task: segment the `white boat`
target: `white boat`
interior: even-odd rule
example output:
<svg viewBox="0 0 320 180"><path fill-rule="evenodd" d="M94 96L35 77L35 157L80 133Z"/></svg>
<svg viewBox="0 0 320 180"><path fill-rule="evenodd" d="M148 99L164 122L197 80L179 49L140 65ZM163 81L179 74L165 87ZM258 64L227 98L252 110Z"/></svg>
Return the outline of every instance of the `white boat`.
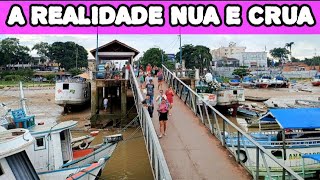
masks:
<svg viewBox="0 0 320 180"><path fill-rule="evenodd" d="M320 74L316 74L315 77L314 76L311 82L313 86L320 86Z"/></svg>
<svg viewBox="0 0 320 180"><path fill-rule="evenodd" d="M284 76L280 75L276 75L275 77L271 79L270 84L270 86L274 87L278 87L282 88L280 87L286 87L286 89L289 85L289 82Z"/></svg>
<svg viewBox="0 0 320 180"><path fill-rule="evenodd" d="M220 106L228 106L232 105L239 104L245 101L244 90L243 88L235 86L223 86L221 82L217 82L219 81L214 77L213 77L211 73L207 73L204 80L197 81L196 84L196 91L199 95L204 97L205 101L207 98L209 102L210 98L211 95L211 100L210 104L212 104Z"/></svg>
<svg viewBox="0 0 320 180"><path fill-rule="evenodd" d="M88 82L86 78L78 77L80 76L76 76L70 79L66 79L65 81L57 81L55 85L55 103L59 105L64 107L64 111L67 112L71 107L76 106L80 106L85 105L85 104L90 102L91 94L91 85L89 81Z"/></svg>
<svg viewBox="0 0 320 180"><path fill-rule="evenodd" d="M255 81L255 85L260 88L267 88L271 85L272 77L269 75L265 75L267 74L263 75L258 79Z"/></svg>
<svg viewBox="0 0 320 180"><path fill-rule="evenodd" d="M26 152L26 151L30 146L33 147L35 140L31 134L28 129L13 129L7 130L1 126L0 135L0 179L9 180L22 180L26 179L39 180L46 180L69 179L71 176L73 179L84 180L92 180L96 179L108 160L108 158L101 158L98 162L74 168L66 168L53 171L48 171L40 173L37 173Z"/></svg>
<svg viewBox="0 0 320 180"><path fill-rule="evenodd" d="M272 130L274 131L262 131L249 133L253 139L254 139L264 147L268 151L281 161L287 166L291 168L295 171L300 174L304 171L305 173L305 177L311 177L315 178L320 169L320 164L311 159L304 160L304 170L302 169L303 163L301 156L307 154L320 154L320 131L318 130L320 127L320 108L302 108L298 109L271 109L270 112L275 118L281 129L280 131ZM246 138L240 136L240 151L238 151L238 138L236 134L228 133L226 140L228 146L234 147L233 153L239 153L241 162L250 170L255 170L257 161L256 156L256 146ZM282 168L267 156L264 156L268 166L268 170L271 172L272 176L282 176ZM263 160L260 155L259 162L259 169L261 176L267 176L267 170Z"/></svg>

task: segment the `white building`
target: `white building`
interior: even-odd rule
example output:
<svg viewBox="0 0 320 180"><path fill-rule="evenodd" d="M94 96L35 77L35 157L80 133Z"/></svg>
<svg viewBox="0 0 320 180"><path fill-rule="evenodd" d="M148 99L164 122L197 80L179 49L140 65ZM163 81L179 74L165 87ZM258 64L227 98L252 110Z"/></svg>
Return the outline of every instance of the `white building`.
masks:
<svg viewBox="0 0 320 180"><path fill-rule="evenodd" d="M240 47L236 46L236 43L231 42L228 47L221 47L217 49L212 50L211 53L214 60L217 60L223 58L230 58L235 54L245 52L246 47Z"/></svg>
<svg viewBox="0 0 320 180"><path fill-rule="evenodd" d="M239 53L236 53L231 56L233 58L239 59L240 63L240 66L255 67L267 67L267 52L243 52Z"/></svg>

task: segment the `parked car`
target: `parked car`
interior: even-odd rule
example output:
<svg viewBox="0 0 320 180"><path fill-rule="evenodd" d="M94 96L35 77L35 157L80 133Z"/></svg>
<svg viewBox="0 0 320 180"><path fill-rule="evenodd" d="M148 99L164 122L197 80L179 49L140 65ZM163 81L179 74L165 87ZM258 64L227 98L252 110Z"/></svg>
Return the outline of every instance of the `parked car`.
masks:
<svg viewBox="0 0 320 180"><path fill-rule="evenodd" d="M103 64L99 64L98 66L98 70L96 76L97 79L104 79L106 71L105 69L105 65Z"/></svg>

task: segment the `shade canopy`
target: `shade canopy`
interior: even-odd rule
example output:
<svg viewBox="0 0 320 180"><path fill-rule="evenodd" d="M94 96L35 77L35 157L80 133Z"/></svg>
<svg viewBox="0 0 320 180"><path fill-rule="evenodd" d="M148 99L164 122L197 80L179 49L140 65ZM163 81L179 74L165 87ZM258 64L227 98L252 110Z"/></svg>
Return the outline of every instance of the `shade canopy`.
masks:
<svg viewBox="0 0 320 180"><path fill-rule="evenodd" d="M302 158L309 158L317 161L320 162L320 154L308 154L306 155L302 155Z"/></svg>
<svg viewBox="0 0 320 180"><path fill-rule="evenodd" d="M299 108L297 109L292 108L288 109L271 109L270 111L272 115L273 115L278 123L282 129L311 129L320 128L320 108Z"/></svg>

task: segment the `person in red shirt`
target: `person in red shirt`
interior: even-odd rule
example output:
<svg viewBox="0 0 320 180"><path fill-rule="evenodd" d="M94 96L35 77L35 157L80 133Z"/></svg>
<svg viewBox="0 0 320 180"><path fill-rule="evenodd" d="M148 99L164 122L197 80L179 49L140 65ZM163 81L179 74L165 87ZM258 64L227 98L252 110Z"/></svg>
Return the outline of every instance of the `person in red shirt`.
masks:
<svg viewBox="0 0 320 180"><path fill-rule="evenodd" d="M148 64L146 68L146 72L147 74L151 73L152 68L150 64Z"/></svg>
<svg viewBox="0 0 320 180"><path fill-rule="evenodd" d="M170 105L169 109L171 110L173 106L173 100L174 92L171 86L166 90L165 94L169 103L170 103ZM173 115L171 113L170 112L169 116Z"/></svg>

